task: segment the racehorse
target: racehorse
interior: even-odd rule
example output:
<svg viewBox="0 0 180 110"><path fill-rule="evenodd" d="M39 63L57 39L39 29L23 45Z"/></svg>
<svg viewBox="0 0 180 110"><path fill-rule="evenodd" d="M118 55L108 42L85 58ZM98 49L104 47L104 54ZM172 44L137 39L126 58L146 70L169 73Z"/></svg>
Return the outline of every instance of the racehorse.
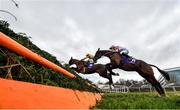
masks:
<svg viewBox="0 0 180 110"><path fill-rule="evenodd" d="M109 50L100 50L100 47L95 54L94 58L94 62L98 62L96 61L103 56L105 56L109 58L111 62L106 65L108 70L116 69L117 68L127 71L135 71L149 82L156 90L161 96L165 96L165 94L164 90L158 81L155 79L153 69L150 67L152 66L156 68L169 82L170 78L167 72L160 69L156 66L151 64L149 64L141 60L136 59L131 57L129 57L125 55L120 55L120 53L118 52L113 52Z"/></svg>
<svg viewBox="0 0 180 110"><path fill-rule="evenodd" d="M118 75L114 73L108 73L106 66L102 64L95 64L90 68L86 66L88 62L80 60L74 59L71 57L71 59L69 61L69 65L71 65L75 64L77 67L78 68L73 68L76 72L84 74L88 74L97 73L102 77L103 77L109 80L109 86L111 90L113 85L112 75Z"/></svg>

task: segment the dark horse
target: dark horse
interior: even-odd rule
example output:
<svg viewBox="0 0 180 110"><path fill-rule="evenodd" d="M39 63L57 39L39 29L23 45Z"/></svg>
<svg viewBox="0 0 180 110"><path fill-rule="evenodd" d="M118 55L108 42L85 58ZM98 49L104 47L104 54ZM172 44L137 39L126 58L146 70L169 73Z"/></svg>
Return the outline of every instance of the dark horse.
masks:
<svg viewBox="0 0 180 110"><path fill-rule="evenodd" d="M86 74L98 73L100 76L105 78L109 80L110 90L111 88L111 87L113 84L112 75L115 75L115 72L114 74L108 73L106 66L101 64L95 64L90 68L89 68L85 65L87 65L87 62L85 61L74 59L73 60L72 56L69 62L69 65L71 65L75 64L77 67L78 68L73 68L76 72Z"/></svg>
<svg viewBox="0 0 180 110"><path fill-rule="evenodd" d="M152 66L158 69L158 70L169 82L170 78L167 72L164 71L160 69L156 66L151 64L149 64L141 60L135 59L134 59L133 63L130 62L126 63L127 60L125 59L130 59L132 60L133 58L123 55L121 55L117 52L113 52L109 50L101 50L99 48L95 55L93 60L94 60L96 63L98 59L102 57L100 56L105 56L109 58L111 62L106 65L108 70L111 71L113 70L111 69L115 69L117 68L127 71L135 71L137 72L150 83L151 83L152 86L155 87L156 90L160 95L165 96L165 94L164 90L158 81L155 79L153 69L150 67Z"/></svg>

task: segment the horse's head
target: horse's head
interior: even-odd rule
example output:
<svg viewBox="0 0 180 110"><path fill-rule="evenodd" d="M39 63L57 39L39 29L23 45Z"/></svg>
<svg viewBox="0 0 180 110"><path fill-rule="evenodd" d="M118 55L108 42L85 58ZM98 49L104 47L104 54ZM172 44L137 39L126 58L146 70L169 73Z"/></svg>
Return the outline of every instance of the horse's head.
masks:
<svg viewBox="0 0 180 110"><path fill-rule="evenodd" d="M93 59L94 62L97 62L98 59L102 57L100 56L104 56L103 55L100 50L100 48L97 49L99 50L97 50Z"/></svg>
<svg viewBox="0 0 180 110"><path fill-rule="evenodd" d="M79 60L77 59L73 59L71 56L71 59L69 61L69 66L72 70L73 69L78 72L82 72L82 68L84 67L84 61Z"/></svg>
<svg viewBox="0 0 180 110"><path fill-rule="evenodd" d="M73 65L74 64L78 66L79 65L85 64L83 63L86 61L77 60L79 59L73 59L71 56L71 59L69 61L69 65Z"/></svg>
<svg viewBox="0 0 180 110"><path fill-rule="evenodd" d="M71 59L69 61L69 65L71 65L76 64L74 63L78 60L72 58L71 56Z"/></svg>
<svg viewBox="0 0 180 110"><path fill-rule="evenodd" d="M71 59L70 59L68 64L70 65L74 64L72 62L73 58L71 56Z"/></svg>

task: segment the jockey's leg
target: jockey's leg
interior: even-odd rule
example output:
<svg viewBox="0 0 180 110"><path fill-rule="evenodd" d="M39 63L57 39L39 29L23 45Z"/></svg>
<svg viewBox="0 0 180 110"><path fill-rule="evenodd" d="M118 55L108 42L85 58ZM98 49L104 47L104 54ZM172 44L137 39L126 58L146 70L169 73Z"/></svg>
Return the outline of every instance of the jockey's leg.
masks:
<svg viewBox="0 0 180 110"><path fill-rule="evenodd" d="M131 57L127 54L123 53L121 55L125 56L129 58Z"/></svg>

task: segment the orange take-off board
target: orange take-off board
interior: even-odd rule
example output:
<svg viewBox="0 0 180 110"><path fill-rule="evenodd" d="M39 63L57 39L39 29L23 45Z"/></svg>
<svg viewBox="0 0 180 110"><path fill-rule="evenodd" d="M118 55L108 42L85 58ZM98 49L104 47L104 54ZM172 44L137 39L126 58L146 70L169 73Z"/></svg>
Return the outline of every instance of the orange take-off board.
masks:
<svg viewBox="0 0 180 110"><path fill-rule="evenodd" d="M58 87L55 87L37 84L30 83L19 81L9 80L0 78L0 109L88 109L93 106L100 100L101 100L101 94L97 93L88 92L75 90Z"/></svg>
<svg viewBox="0 0 180 110"><path fill-rule="evenodd" d="M44 66L45 66L52 69L53 70L64 74L65 75L66 75L72 78L76 78L74 77L76 76L66 70L53 63L46 59L35 53L23 46L12 39L10 38L6 35L1 32L0 33L0 46L2 46L9 49L10 50L15 52L22 56L23 56L33 61L43 65Z"/></svg>

